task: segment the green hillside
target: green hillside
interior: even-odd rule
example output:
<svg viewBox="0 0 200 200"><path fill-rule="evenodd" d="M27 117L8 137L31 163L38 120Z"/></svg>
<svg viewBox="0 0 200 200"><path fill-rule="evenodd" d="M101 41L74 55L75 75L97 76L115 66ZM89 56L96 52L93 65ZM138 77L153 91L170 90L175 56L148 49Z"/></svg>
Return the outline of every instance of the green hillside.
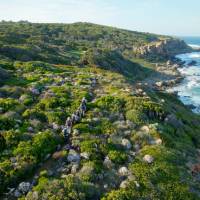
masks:
<svg viewBox="0 0 200 200"><path fill-rule="evenodd" d="M138 58L133 49L164 40L175 40L170 37L124 30L86 23L64 24L34 24L26 22L15 23L11 22L0 22L0 28L0 189L0 199L41 200L45 199L58 200L130 200L134 199L143 200L169 200L200 199L199 169L200 127L200 117L192 112L178 100L176 96L150 87L145 81L151 79L152 75L160 75L155 69L155 64L163 55L154 56L154 60L150 61L149 57ZM66 144L62 131L65 120L77 110L84 96L87 100L87 110L84 116L74 126ZM167 56L162 58L162 63L166 60ZM65 146L70 143L70 147Z"/></svg>

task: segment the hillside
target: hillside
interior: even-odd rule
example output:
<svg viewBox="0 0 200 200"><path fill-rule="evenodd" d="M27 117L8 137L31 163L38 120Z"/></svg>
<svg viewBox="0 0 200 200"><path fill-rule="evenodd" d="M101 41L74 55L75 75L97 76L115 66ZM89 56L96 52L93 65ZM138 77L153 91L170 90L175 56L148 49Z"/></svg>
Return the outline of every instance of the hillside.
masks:
<svg viewBox="0 0 200 200"><path fill-rule="evenodd" d="M167 69L165 61L178 52L186 52L191 50L182 41L169 37L123 30L115 28L85 23L66 24L33 24L26 22L15 23L3 21L0 25L0 115L0 199L38 200L45 199L60 200L111 200L150 199L155 200L200 199L200 186L199 182L200 166L199 160L200 136L200 117L193 113L178 100L176 96L154 88L148 84L148 79L152 80L154 76L163 77L163 72L156 71L156 65L162 65L164 69ZM164 54L153 53L153 57L146 54L142 57L135 54L135 49L161 42L161 40L174 41L179 44L174 52L169 51L168 41L166 44ZM77 111L84 96L87 100L86 112L73 126L67 142L64 139L62 130L67 118ZM175 65L168 65L169 69ZM165 75L168 79L170 75Z"/></svg>

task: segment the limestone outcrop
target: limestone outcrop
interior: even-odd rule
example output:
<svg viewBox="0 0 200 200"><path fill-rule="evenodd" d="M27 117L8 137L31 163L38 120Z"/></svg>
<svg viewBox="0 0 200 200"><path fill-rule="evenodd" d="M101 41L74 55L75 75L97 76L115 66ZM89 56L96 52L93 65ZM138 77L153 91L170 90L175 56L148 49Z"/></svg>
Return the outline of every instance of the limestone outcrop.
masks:
<svg viewBox="0 0 200 200"><path fill-rule="evenodd" d="M161 60L171 59L174 55L184 53L191 52L192 50L184 41L177 39L169 38L171 39L167 39L154 42L148 44L144 46L139 47L134 49L134 53L137 57L142 58L154 59Z"/></svg>

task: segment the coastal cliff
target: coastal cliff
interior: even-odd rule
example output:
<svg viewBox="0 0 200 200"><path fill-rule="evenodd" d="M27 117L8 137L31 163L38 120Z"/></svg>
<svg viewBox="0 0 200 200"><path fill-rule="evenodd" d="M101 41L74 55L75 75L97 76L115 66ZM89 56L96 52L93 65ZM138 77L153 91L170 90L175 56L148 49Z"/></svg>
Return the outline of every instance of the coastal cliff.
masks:
<svg viewBox="0 0 200 200"><path fill-rule="evenodd" d="M139 47L134 49L134 53L136 57L149 59L150 60L164 60L173 58L175 55L184 53L191 52L192 50L192 48L187 45L184 41L178 39L172 38L168 39L163 39L159 41L149 43L149 44L142 46Z"/></svg>

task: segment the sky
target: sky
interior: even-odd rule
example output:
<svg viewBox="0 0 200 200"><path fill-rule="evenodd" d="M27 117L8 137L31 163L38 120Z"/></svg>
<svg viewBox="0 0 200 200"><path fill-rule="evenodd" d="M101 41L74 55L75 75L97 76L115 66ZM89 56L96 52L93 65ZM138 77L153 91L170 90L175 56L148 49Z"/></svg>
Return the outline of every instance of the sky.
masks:
<svg viewBox="0 0 200 200"><path fill-rule="evenodd" d="M14 21L27 20L31 22L67 23L78 22L89 22L117 27L132 30L162 34L182 36L200 36L200 0L0 0L0 20L10 20Z"/></svg>

